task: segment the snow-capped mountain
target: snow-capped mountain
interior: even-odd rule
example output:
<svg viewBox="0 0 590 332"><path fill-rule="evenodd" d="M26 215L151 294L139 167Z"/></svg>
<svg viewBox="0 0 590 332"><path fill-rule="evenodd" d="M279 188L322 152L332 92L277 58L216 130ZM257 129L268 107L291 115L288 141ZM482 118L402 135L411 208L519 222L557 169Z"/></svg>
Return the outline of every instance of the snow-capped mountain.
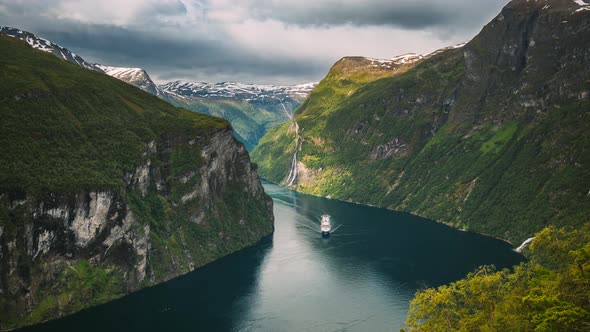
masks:
<svg viewBox="0 0 590 332"><path fill-rule="evenodd" d="M404 65L408 65L422 60L427 59L433 56L441 53L447 50L463 47L465 43L455 45L440 49L428 54L423 55L421 54L411 53L395 56L390 59L377 59L373 58L363 57L365 60L370 61L370 67L378 67L382 68L391 69L400 67Z"/></svg>
<svg viewBox="0 0 590 332"><path fill-rule="evenodd" d="M157 86L143 68L116 67L90 63L63 47L36 35L19 29L7 27L0 27L0 33L25 41L32 47L47 52L88 69L103 73L135 86L147 92L157 96L175 105L197 112L213 115L227 119L232 125L237 136L246 146L250 150L257 144L259 139L268 129L289 119L297 107L301 104L317 83L307 83L289 86L248 84L233 82L211 83L200 83L176 81Z"/></svg>
<svg viewBox="0 0 590 332"><path fill-rule="evenodd" d="M116 78L140 88L145 91L158 96L163 96L164 93L162 91L152 80L145 70L141 68L129 68L121 67L105 66L98 64L94 65L108 75Z"/></svg>
<svg viewBox="0 0 590 332"><path fill-rule="evenodd" d="M390 59L379 59L364 57L364 59L370 61L370 67L380 67L390 69L394 67L398 67L406 64L410 64L418 61L424 58L421 54L409 53L402 55L396 56Z"/></svg>
<svg viewBox="0 0 590 332"><path fill-rule="evenodd" d="M238 138L250 150L257 145L259 140L269 129L290 119L297 108L305 99L317 83L306 83L289 86L249 84L234 82L211 83L174 81L159 86L164 93L167 100L175 105L199 112L225 118L231 123Z"/></svg>
<svg viewBox="0 0 590 332"><path fill-rule="evenodd" d="M46 39L29 32L10 27L0 27L0 33L22 40L28 43L32 47L47 52L83 67L92 70L105 73L110 76L114 77L140 88L148 92L161 97L163 93L151 79L145 70L141 68L130 68L107 66L99 64L93 64L86 61L81 57L65 48Z"/></svg>
<svg viewBox="0 0 590 332"><path fill-rule="evenodd" d="M217 99L221 98L228 99L236 99L242 101L252 101L268 99L274 99L278 100L287 99L294 99L301 100L306 98L309 93L318 83L312 82L289 86L270 85L248 84L233 82L207 83L201 82L193 82L175 81L158 86L166 93L182 98L192 97L193 98L204 98Z"/></svg>
<svg viewBox="0 0 590 332"><path fill-rule="evenodd" d="M103 71L94 64L89 63L76 54L63 47L48 40L26 31L10 27L4 27L0 26L0 33L22 40L28 43L31 47L54 54L56 56L64 59L85 68L101 72Z"/></svg>
<svg viewBox="0 0 590 332"><path fill-rule="evenodd" d="M268 99L284 100L288 98L302 100L307 96L317 83L307 83L290 86L247 84L233 82L211 83L202 83L175 81L167 83L159 87L152 80L146 71L141 68L132 68L109 66L89 63L81 57L65 48L46 39L29 32L10 27L0 27L0 33L25 41L32 47L52 54L85 68L101 72L138 87L150 93L165 99L182 97L213 98L233 98L243 101L252 101Z"/></svg>

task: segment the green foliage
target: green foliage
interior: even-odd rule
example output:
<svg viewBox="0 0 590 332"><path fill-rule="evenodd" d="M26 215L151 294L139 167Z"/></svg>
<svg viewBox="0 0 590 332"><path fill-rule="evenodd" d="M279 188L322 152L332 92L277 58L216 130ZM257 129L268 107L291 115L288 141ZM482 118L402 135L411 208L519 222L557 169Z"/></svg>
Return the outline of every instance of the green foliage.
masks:
<svg viewBox="0 0 590 332"><path fill-rule="evenodd" d="M265 202L256 200L250 196L244 194L244 189L236 183L229 183L222 194L223 200L212 199L214 206L206 207L208 203L197 198L192 199L185 202L182 209L172 208L167 199L157 193L149 193L145 198L133 193L129 193L129 203L139 221L150 225L150 233L152 248L150 259L154 277L156 281L163 281L179 274L188 272L195 268L206 264L218 258L243 248L254 243L264 236L272 232L272 223L269 222ZM188 189L183 183L176 183L171 188L170 198L177 203L182 196L188 194ZM187 253L192 259L192 268L187 258ZM192 182L190 190L194 190L196 182ZM194 221L195 216L200 219Z"/></svg>
<svg viewBox="0 0 590 332"><path fill-rule="evenodd" d="M412 331L584 331L590 330L590 222L579 229L549 227L538 233L531 245L531 260L520 265L511 270L496 271L493 267L483 267L465 278L450 285L418 292L412 303L406 323Z"/></svg>
<svg viewBox="0 0 590 332"><path fill-rule="evenodd" d="M226 128L230 125L224 120L179 109L130 85L97 72L82 69L75 65L41 51L33 50L23 42L6 36L0 36L0 76L3 82L0 86L0 156L0 191L40 192L45 191L72 191L91 188L120 188L125 171L130 171L140 163L146 143L157 138L164 132L181 134L204 135L219 128Z"/></svg>
<svg viewBox="0 0 590 332"><path fill-rule="evenodd" d="M257 147L252 151L251 156L256 162L260 171L262 172L263 176L274 181L278 182L287 177L292 160L295 147L296 132L287 130L292 123L290 122L272 128L263 138Z"/></svg>
<svg viewBox="0 0 590 332"><path fill-rule="evenodd" d="M38 299L39 303L25 319L25 321L14 322L7 320L7 326L20 326L48 320L56 316L61 312L72 312L80 310L86 307L101 304L121 296L125 293L125 286L123 280L123 275L121 272L114 270L92 265L86 260L80 259L73 265L66 264L63 272L53 284L49 285L49 289L44 289L43 291L32 295ZM9 315L9 319L15 318Z"/></svg>
<svg viewBox="0 0 590 332"><path fill-rule="evenodd" d="M504 144L506 144L513 136L517 129L517 123L512 123L499 128L496 132L493 137L483 144L481 148L480 147L481 152L486 153L490 152L497 153L501 151Z"/></svg>
<svg viewBox="0 0 590 332"><path fill-rule="evenodd" d="M172 166L171 173L172 176L176 176L184 174L188 171L192 170L197 169L202 165L203 161L198 146L194 145L187 145L183 146L177 147L173 150L171 158L171 162Z"/></svg>

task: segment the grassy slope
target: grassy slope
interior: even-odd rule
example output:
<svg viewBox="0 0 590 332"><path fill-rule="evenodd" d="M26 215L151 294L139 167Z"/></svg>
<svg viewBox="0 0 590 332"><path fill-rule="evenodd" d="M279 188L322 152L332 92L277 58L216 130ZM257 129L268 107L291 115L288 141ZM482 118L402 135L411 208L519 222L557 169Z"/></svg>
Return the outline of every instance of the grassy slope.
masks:
<svg viewBox="0 0 590 332"><path fill-rule="evenodd" d="M0 138L0 191L67 191L91 188L117 188L121 185L124 172L134 170L141 160L145 142L156 139L163 132L180 133L206 133L229 127L227 121L176 108L161 100L123 82L89 70L81 70L77 66L37 50L32 50L24 43L6 36L0 38L0 76L3 82L0 89L0 130L2 134Z"/></svg>
<svg viewBox="0 0 590 332"><path fill-rule="evenodd" d="M312 137L321 137L326 128L327 118L339 105L342 100L351 95L363 85L381 78L400 74L410 69L413 65L401 66L392 68L372 67L368 70L369 61L359 57L348 57L340 60L332 67L327 75L316 87L305 101L295 112L295 119L306 131L303 136ZM287 177L295 146L295 130L289 129L293 121L271 128L260 141L259 145L252 151L252 158L259 164L262 174L271 181L279 182ZM320 147L319 154L333 152L333 147ZM319 157L307 153L308 158L307 163L316 161ZM318 166L316 163L309 166ZM309 148L306 143L305 148Z"/></svg>
<svg viewBox="0 0 590 332"><path fill-rule="evenodd" d="M578 52L574 45L587 43L585 35L568 35L562 41L564 49L550 51L556 41L535 36L538 45L527 56L538 61L530 63L530 69L522 73L507 67L520 60L498 56L494 51L512 32L498 31L492 24L463 49L449 50L422 62L407 71L363 84L351 93L342 94L340 88L350 83L346 72L336 65L298 110L296 120L302 130L303 143L298 158L310 170L311 178L298 182L297 191L408 211L459 227L493 235L518 243L550 223L558 225L578 225L588 220L590 213L587 195L590 178L590 123L588 119L590 104L587 99L556 97L549 104L535 108L523 106L525 97L535 100L535 94L548 95L543 89L557 90L568 86L586 72L584 64L568 56ZM288 173L294 147L294 133L288 131L288 124L270 130L252 154L262 176L277 182L284 180ZM504 16L514 15L524 22L507 26L507 30L527 24L525 9L517 8ZM568 66L560 70L544 63L548 61L568 61ZM392 147L401 149L384 158L375 153ZM519 94L514 93L524 75L526 84ZM475 64L465 62L465 52L470 52L470 61L480 61ZM473 76L479 76L475 84L468 81ZM553 60L554 53L564 58Z"/></svg>
<svg viewBox="0 0 590 332"><path fill-rule="evenodd" d="M122 264L116 260L94 265L81 257L65 261L66 267L60 277L47 284L38 284L46 272L61 268L50 258L39 257L30 262L24 246L17 246L20 255L19 270L31 269L31 308L18 308L19 300L6 293L0 299L0 313L0 328L21 326L53 318L122 296L131 289L160 282L192 270L185 258L188 251L196 267L252 244L272 231L272 216L268 216L266 200L254 201L236 181L229 182L224 192L210 199L214 204L206 213L204 226L188 221L191 211L200 211L205 204L196 198L181 205L181 197L193 189L200 177L196 177L187 183L178 180L185 172L201 167L201 151L211 135L231 128L225 120L174 107L168 103L126 83L99 73L83 69L56 57L31 48L23 42L0 35L0 134L0 193L23 193L30 197L42 197L48 193L74 193L86 190L108 190L117 193L130 208L139 224L133 227L150 226L152 280L144 280L145 285L128 285L125 281L125 264L133 264L123 251ZM159 140L164 132L166 136L186 140L198 137L196 144L172 146L171 159L163 161L152 156L152 165L165 167L170 178L167 196L152 189L145 198L127 189L123 179L125 173L133 170L143 162L146 142ZM7 244L24 232L32 217L26 205L11 209L0 203L0 225L3 231L2 238ZM246 225L237 224L240 219L249 220ZM16 273L6 279L16 278Z"/></svg>

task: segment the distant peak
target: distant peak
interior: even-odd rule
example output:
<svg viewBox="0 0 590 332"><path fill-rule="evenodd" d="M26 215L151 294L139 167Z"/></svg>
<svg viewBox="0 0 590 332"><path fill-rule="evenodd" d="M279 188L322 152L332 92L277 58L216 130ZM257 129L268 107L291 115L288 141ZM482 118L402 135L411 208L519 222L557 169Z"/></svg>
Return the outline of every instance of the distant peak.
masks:
<svg viewBox="0 0 590 332"><path fill-rule="evenodd" d="M164 91L178 96L204 98L234 98L246 100L252 100L268 98L273 99L283 99L289 97L304 98L318 84L314 82L308 82L295 85L287 85L283 86L279 85L244 83L232 81L217 82L213 83L201 82L190 82L179 80L163 84L159 86Z"/></svg>

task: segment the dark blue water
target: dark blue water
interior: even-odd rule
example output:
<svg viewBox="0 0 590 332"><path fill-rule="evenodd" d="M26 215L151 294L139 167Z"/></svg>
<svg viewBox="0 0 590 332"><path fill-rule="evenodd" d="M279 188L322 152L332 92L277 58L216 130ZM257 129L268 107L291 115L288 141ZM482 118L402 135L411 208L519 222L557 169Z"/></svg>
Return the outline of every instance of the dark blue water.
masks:
<svg viewBox="0 0 590 332"><path fill-rule="evenodd" d="M265 184L266 192L273 197L276 228L274 235L253 247L217 261L199 270L161 285L140 291L113 302L29 329L33 331L304 331L398 331L403 325L411 299L417 289L444 284L460 278L481 265L494 264L498 267L509 267L522 260L507 244L495 239L467 232L462 232L428 220L402 213L302 195L271 184ZM331 215L337 229L329 239L323 239L319 233L319 218L324 212Z"/></svg>

